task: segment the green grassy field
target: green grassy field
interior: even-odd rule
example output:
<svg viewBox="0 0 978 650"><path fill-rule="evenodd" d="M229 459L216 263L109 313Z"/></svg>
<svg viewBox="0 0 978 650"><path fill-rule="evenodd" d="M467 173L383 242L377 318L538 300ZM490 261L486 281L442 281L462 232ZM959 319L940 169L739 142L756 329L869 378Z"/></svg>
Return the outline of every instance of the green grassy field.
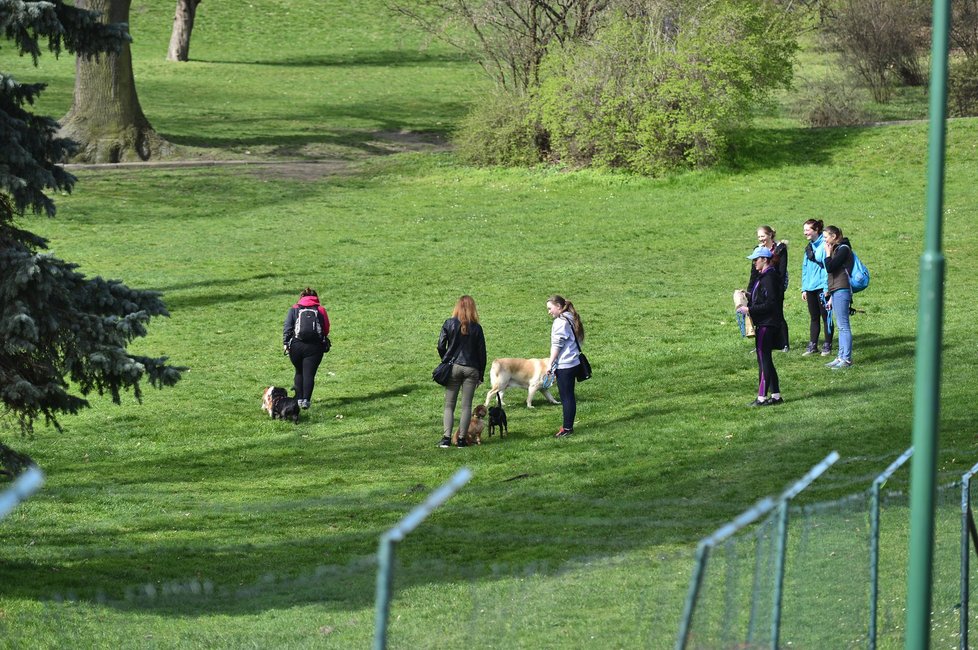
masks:
<svg viewBox="0 0 978 650"><path fill-rule="evenodd" d="M3 438L34 457L49 476L45 488L0 524L0 647L60 647L70 638L81 647L365 647L372 635L375 568L370 564L379 536L464 464L475 479L401 545L391 628L392 647L670 647L688 579L694 542L766 494L775 494L834 449L845 458L808 497L823 500L863 489L910 441L918 269L924 210L925 124L842 130L760 129L741 139L733 162L721 169L656 180L607 174L465 168L448 153L371 156L377 132L447 133L484 82L475 67L397 27L371 2L352 12L339 4L254 2L254 13L204 2L187 66L164 63L172 2L133 3L136 73L144 110L160 132L198 156L275 159L339 157L348 163L316 173L272 166L81 170L75 193L59 197L57 219L26 219L27 227L50 238L53 254L80 264L83 271L162 291L170 311L136 347L191 368L179 385L118 406L95 396L91 409L29 439ZM545 356L550 324L544 301L554 291L573 299L585 320L595 378L580 387L576 436L554 441L560 407L524 408L519 390L509 394L510 437L475 448L439 450L442 392L430 379L438 330L462 292L476 297L491 356ZM974 223L977 121L950 122L944 240L947 263L940 470L961 473L977 461L973 327L977 313L968 285L978 269ZM803 223L810 216L841 226L873 273L872 286L856 299L854 367L842 373L825 370L822 357L800 357L807 338L807 312L797 293ZM757 386L753 348L737 331L729 294L746 283L755 229L769 223L789 242L792 283L787 309L793 352L775 357L787 405L758 413L746 408ZM259 409L260 393L268 384L289 385L291 367L280 351L281 318L303 285L317 287L333 323L333 348L320 371L314 403L298 426L269 420ZM69 102L71 65L67 59L36 72L53 84L42 108L57 115ZM247 32L248 48L232 45Z"/></svg>

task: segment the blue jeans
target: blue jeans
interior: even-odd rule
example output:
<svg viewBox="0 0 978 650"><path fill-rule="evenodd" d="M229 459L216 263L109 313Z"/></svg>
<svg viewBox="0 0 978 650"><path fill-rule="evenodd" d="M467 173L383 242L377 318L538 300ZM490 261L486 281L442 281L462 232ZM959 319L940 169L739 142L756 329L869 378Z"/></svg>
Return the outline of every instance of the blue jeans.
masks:
<svg viewBox="0 0 978 650"><path fill-rule="evenodd" d="M839 350L838 358L848 362L852 362L852 335L850 325L850 316L849 312L852 300L851 290L847 289L835 290L831 295L833 319L838 333Z"/></svg>

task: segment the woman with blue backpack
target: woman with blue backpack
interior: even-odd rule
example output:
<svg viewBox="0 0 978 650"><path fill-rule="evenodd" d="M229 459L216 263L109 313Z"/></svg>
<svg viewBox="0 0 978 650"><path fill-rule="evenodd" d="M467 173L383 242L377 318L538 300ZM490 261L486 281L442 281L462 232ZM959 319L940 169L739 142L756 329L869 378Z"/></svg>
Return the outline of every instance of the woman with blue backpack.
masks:
<svg viewBox="0 0 978 650"><path fill-rule="evenodd" d="M850 312L853 290L850 279L854 268L855 257L849 241L838 227L829 225L825 228L823 236L825 252L824 265L827 275L827 285L825 297L827 309L832 311L835 326L838 331L838 357L833 361L825 366L832 369L843 369L852 366L852 335L850 325Z"/></svg>
<svg viewBox="0 0 978 650"><path fill-rule="evenodd" d="M330 329L330 322L326 311L320 304L316 291L306 286L300 294L298 302L289 308L284 320L283 331L283 348L295 368L294 383L295 398L302 409L309 409L314 386L315 377L324 355L330 348L328 336Z"/></svg>
<svg viewBox="0 0 978 650"><path fill-rule="evenodd" d="M808 241L802 261L802 272L801 279L802 299L807 303L810 319L810 340L802 356L808 356L819 351L818 343L824 323L824 342L821 347L820 356L829 356L832 348L832 331L824 295L827 288L827 275L824 267L825 251L823 244L823 224L821 220L809 219L804 223L803 234Z"/></svg>

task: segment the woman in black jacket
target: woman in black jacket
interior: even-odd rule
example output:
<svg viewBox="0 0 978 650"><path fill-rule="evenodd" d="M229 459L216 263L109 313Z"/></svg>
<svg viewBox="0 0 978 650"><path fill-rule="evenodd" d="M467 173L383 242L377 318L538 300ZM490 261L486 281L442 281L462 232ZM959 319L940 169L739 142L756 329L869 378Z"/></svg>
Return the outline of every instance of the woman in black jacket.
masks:
<svg viewBox="0 0 978 650"><path fill-rule="evenodd" d="M788 281L788 250L786 241L777 242L776 233L769 225L758 226L757 235L758 245L769 249L773 254L774 265L781 277L783 291L787 291ZM759 273L752 263L747 292L750 295L759 277ZM789 335L787 323L785 319L782 324L782 332L783 344L782 351L789 352Z"/></svg>
<svg viewBox="0 0 978 650"><path fill-rule="evenodd" d="M752 407L776 405L783 403L780 391L778 375L773 363L772 350L783 348L783 302L784 296L783 281L777 270L777 257L767 246L758 246L748 258L752 261L757 272L757 279L749 297L749 305L737 308L742 313L749 314L756 328L755 341L759 372L758 397L748 405Z"/></svg>
<svg viewBox="0 0 978 650"><path fill-rule="evenodd" d="M460 391L462 395L461 414L459 424L458 448L467 446L466 433L470 424L473 398L477 386L484 381L486 362L486 346L483 332L474 300L471 296L463 295L459 299L450 318L445 321L442 327L437 348L441 359L452 363L451 376L445 387L445 396L443 416L443 436L438 446L444 448L450 447L456 404Z"/></svg>
<svg viewBox="0 0 978 650"><path fill-rule="evenodd" d="M320 305L317 292L307 286L300 294L300 298L288 311L283 322L283 348L295 368L293 388L300 408L310 409L311 400L316 374L326 351L328 351L328 335L330 331L330 324L327 311Z"/></svg>

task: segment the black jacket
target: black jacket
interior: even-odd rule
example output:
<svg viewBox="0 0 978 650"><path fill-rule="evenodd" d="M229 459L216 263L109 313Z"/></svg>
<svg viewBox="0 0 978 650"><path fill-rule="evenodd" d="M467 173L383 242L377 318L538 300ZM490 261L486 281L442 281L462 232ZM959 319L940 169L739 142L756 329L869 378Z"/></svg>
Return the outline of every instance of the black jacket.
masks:
<svg viewBox="0 0 978 650"><path fill-rule="evenodd" d="M487 359L486 347L483 330L479 323L469 323L468 334L462 335L461 330L461 322L453 316L444 322L438 341L438 352L442 359L459 365L478 368L482 382L485 380L485 370ZM450 356L445 358L450 351Z"/></svg>
<svg viewBox="0 0 978 650"><path fill-rule="evenodd" d="M781 277L782 287L786 289L785 280L788 276L788 254L787 245L783 242L778 242L773 252L778 258L778 263L776 267L777 271ZM751 293L758 279L759 275L753 265L753 261L751 261L751 270L747 290L747 294Z"/></svg>
<svg viewBox="0 0 978 650"><path fill-rule="evenodd" d="M775 328L780 332L784 321L783 310L784 295L782 278L775 268L763 273L760 273L755 287L749 298L749 312L754 325L758 327L762 326Z"/></svg>

